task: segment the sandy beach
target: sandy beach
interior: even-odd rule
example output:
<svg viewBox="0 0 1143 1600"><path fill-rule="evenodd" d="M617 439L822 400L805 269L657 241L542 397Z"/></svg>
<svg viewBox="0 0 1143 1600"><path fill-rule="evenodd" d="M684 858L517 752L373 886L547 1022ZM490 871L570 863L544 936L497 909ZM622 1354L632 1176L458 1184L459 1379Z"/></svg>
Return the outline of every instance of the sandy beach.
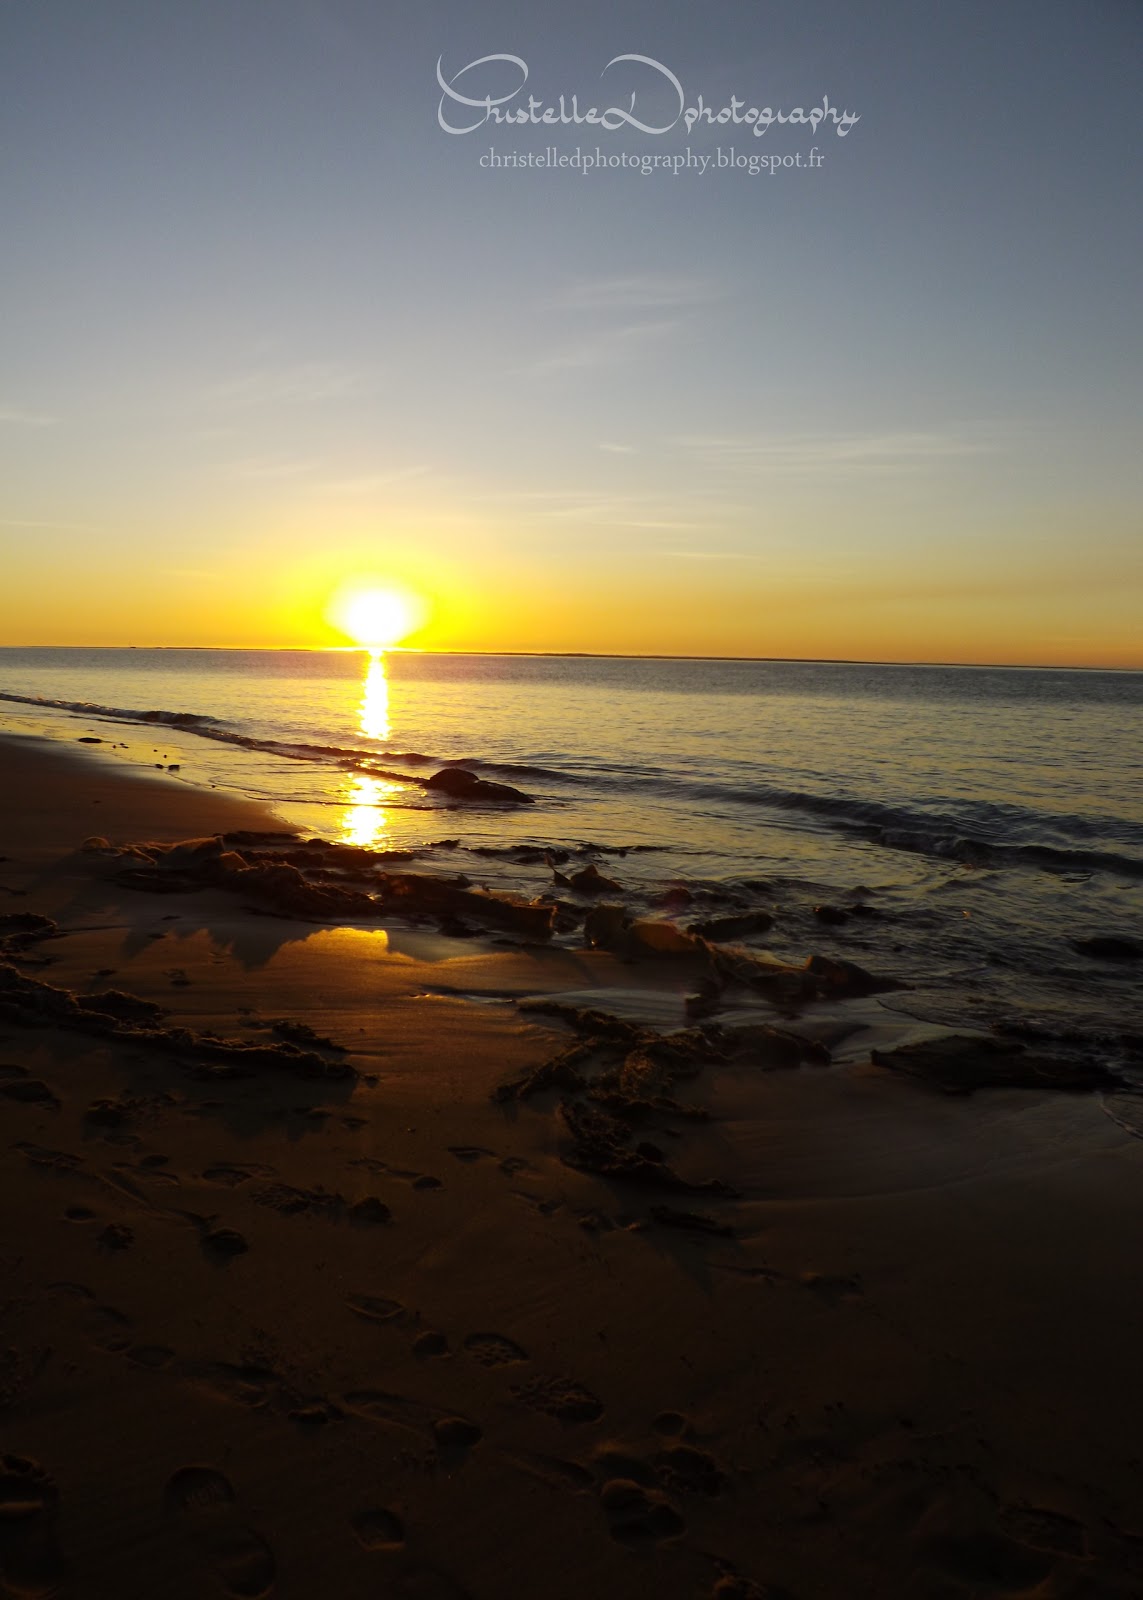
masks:
<svg viewBox="0 0 1143 1600"><path fill-rule="evenodd" d="M779 1065L772 1051L689 1061L672 1095L649 1095L609 1176L599 1169L583 1119L610 1115L566 1087L593 1049L665 1061L696 979L688 962L631 960L387 922L292 920L215 887L160 894L125 885L117 847L278 830L272 813L78 751L6 738L0 840L5 985L0 1012L2 1227L0 1566L6 1593L122 1600L240 1596L519 1600L656 1595L675 1600L1138 1596L1143 1593L1138 1264L1143 1146L1104 1112L1098 1094L1009 1087L956 1096L870 1062L870 1015L858 999L809 1008L801 1037L840 1041L831 1064ZM550 1087L504 1092L556 1059ZM634 992L656 1028L628 1038ZM586 994L605 1020L576 1022Z"/></svg>

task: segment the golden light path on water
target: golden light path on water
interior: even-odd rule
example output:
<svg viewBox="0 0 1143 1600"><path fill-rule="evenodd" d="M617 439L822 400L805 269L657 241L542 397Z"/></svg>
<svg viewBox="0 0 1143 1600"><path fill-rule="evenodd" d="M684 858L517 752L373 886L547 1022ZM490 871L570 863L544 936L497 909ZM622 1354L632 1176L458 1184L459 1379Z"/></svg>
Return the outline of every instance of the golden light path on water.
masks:
<svg viewBox="0 0 1143 1600"><path fill-rule="evenodd" d="M385 741L390 737L389 704L389 687L384 656L377 654L369 656L362 688L362 695L358 714L361 731L370 738Z"/></svg>
<svg viewBox="0 0 1143 1600"><path fill-rule="evenodd" d="M397 795L400 786L391 781L364 774L355 774L350 781L346 795L347 807L341 822L341 835L344 842L365 847L384 844L388 823L385 802ZM389 686L383 653L368 657L357 712L359 728L367 738L383 743L389 739L391 728L389 717Z"/></svg>

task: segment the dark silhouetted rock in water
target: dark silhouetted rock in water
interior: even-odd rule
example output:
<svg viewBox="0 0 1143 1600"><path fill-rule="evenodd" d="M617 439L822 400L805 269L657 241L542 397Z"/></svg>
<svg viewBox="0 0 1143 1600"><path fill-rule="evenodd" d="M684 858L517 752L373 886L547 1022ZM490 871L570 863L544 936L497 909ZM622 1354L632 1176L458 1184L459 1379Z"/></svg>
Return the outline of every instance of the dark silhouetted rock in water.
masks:
<svg viewBox="0 0 1143 1600"><path fill-rule="evenodd" d="M693 934L715 941L741 938L768 931L775 920L768 911L756 910L689 924L689 931Z"/></svg>
<svg viewBox="0 0 1143 1600"><path fill-rule="evenodd" d="M600 873L593 862L567 879L566 884L581 894L594 895L606 893L623 893L622 885Z"/></svg>
<svg viewBox="0 0 1143 1600"><path fill-rule="evenodd" d="M482 780L467 769L454 767L440 770L425 782L426 788L448 794L455 798L472 801L495 803L534 804L533 797L511 786Z"/></svg>
<svg viewBox="0 0 1143 1600"><path fill-rule="evenodd" d="M1098 960L1143 960L1143 945L1133 939L1110 935L1100 935L1085 939L1074 941L1072 946L1078 953Z"/></svg>
<svg viewBox="0 0 1143 1600"><path fill-rule="evenodd" d="M806 963L806 970L816 979L819 992L825 996L839 998L870 995L903 988L908 986L892 979L872 974L856 964L837 958L813 954Z"/></svg>
<svg viewBox="0 0 1143 1600"><path fill-rule="evenodd" d="M840 907L828 904L821 904L813 906L813 914L820 921L828 925L840 925L846 923L849 919L849 912Z"/></svg>
<svg viewBox="0 0 1143 1600"><path fill-rule="evenodd" d="M1072 1092L1087 1092L1119 1086L1116 1077L1097 1063L1072 1061L1029 1053L1017 1041L965 1036L949 1036L900 1047L892 1051L872 1051L872 1060L878 1065L919 1077L948 1094L967 1094L981 1088L1013 1087Z"/></svg>

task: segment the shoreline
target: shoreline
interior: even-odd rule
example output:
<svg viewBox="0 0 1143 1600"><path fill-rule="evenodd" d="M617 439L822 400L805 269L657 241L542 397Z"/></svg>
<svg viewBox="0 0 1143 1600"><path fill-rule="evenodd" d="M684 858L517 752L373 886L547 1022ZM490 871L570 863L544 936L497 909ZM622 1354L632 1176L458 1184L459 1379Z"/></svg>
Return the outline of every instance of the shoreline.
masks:
<svg viewBox="0 0 1143 1600"><path fill-rule="evenodd" d="M93 834L117 847L280 830L270 810L25 738L3 737L7 783L0 797L0 913L53 919L56 932L13 952L0 1018L0 1180L11 1289L0 1321L7 1485L27 1509L0 1526L0 1572L12 1589L131 1600L233 1593L455 1600L620 1600L649 1591L671 1600L843 1599L1035 1592L1061 1600L1137 1595L1143 1581L1134 1440L1124 1423L1143 1393L1130 1297L1143 1178L1143 1146L1103 1113L1094 1096L1004 1087L957 1098L840 1050L831 1066L698 1058L634 1120L641 1168L594 1170L573 1134L596 1101L567 1086L605 1037L626 1039L624 1073L679 1031L694 972L605 953L449 936L381 915L367 926L290 917L219 882L148 894L121 881L125 858L79 848ZM629 1051L623 1004L635 992L661 1021ZM833 1002L834 1034L869 1028L859 1001ZM564 1075L522 1097L493 1098L556 1062ZM589 1037L568 1022L587 1003L606 1013ZM663 1173L736 1191L670 1190Z"/></svg>

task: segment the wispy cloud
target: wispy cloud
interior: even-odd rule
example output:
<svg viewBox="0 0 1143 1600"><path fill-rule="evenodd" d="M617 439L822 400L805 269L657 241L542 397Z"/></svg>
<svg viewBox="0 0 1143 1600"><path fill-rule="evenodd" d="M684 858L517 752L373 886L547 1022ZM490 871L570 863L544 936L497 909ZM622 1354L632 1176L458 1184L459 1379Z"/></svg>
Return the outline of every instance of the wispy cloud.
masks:
<svg viewBox="0 0 1143 1600"><path fill-rule="evenodd" d="M707 303L718 297L717 287L709 280L649 273L620 276L579 279L565 285L555 296L556 304L566 309L603 312L610 311L681 308Z"/></svg>
<svg viewBox="0 0 1143 1600"><path fill-rule="evenodd" d="M40 529L66 531L101 531L101 525L82 522L46 520L0 519L0 527L19 529Z"/></svg>
<svg viewBox="0 0 1143 1600"><path fill-rule="evenodd" d="M598 447L601 451L613 454L625 455L635 453L634 447L628 444L623 444L606 441L601 441Z"/></svg>
<svg viewBox="0 0 1143 1600"><path fill-rule="evenodd" d="M241 407L254 407L279 404L300 405L320 403L358 396L369 391L371 384L361 372L339 363L310 362L284 366L252 368L234 374L205 390L205 398L213 403Z"/></svg>
<svg viewBox="0 0 1143 1600"><path fill-rule="evenodd" d="M223 469L227 476L241 480L268 481L300 477L318 470L324 463L319 460L310 460L268 456L246 458L226 464Z"/></svg>
<svg viewBox="0 0 1143 1600"><path fill-rule="evenodd" d="M794 474L855 471L876 472L909 472L939 461L979 455L996 447L966 434L927 432L899 432L870 434L775 434L759 436L693 436L680 438L676 443L696 461L711 468L762 474Z"/></svg>
<svg viewBox="0 0 1143 1600"><path fill-rule="evenodd" d="M533 374L589 369L620 364L635 358L652 345L665 341L684 325L678 318L658 321L629 323L615 327L596 330L556 349L526 366L523 370Z"/></svg>
<svg viewBox="0 0 1143 1600"><path fill-rule="evenodd" d="M737 551L713 550L690 550L664 549L657 552L660 556L667 558L710 561L737 560L749 559L749 552Z"/></svg>
<svg viewBox="0 0 1143 1600"><path fill-rule="evenodd" d="M349 497L370 494L425 476L431 470L427 464L420 463L383 472L331 480L315 485L317 489L331 494Z"/></svg>
<svg viewBox="0 0 1143 1600"><path fill-rule="evenodd" d="M15 406L0 406L0 424L6 424L31 427L44 427L54 425L57 419L52 416Z"/></svg>

